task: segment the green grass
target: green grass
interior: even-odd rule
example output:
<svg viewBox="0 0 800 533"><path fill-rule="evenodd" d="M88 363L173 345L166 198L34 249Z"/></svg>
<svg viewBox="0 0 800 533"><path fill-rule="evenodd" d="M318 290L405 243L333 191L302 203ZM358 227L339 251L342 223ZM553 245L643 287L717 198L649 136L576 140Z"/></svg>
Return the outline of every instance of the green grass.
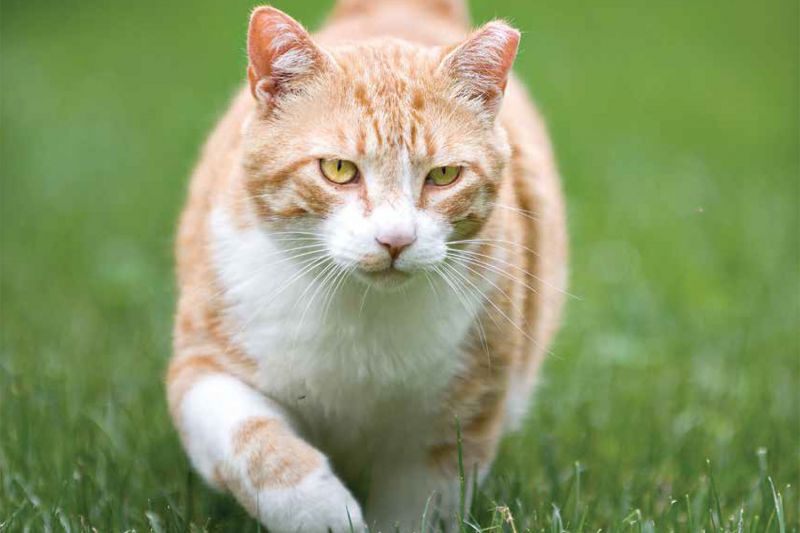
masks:
<svg viewBox="0 0 800 533"><path fill-rule="evenodd" d="M473 505L463 528L497 526L509 531L686 530L799 531L800 419L799 133L798 3L794 0L551 2L543 0L499 0L476 5L476 20L505 15L525 31L517 71L529 83L550 123L565 181L572 243L572 293L564 328L543 373L535 405L523 433L507 438L492 474ZM230 499L210 492L191 474L166 413L161 381L169 351L174 289L170 264L173 230L197 148L243 77L247 2L199 0L166 2L31 2L1 0L2 77L0 235L0 530L257 531L257 525ZM277 3L312 26L323 20L321 1Z"/></svg>

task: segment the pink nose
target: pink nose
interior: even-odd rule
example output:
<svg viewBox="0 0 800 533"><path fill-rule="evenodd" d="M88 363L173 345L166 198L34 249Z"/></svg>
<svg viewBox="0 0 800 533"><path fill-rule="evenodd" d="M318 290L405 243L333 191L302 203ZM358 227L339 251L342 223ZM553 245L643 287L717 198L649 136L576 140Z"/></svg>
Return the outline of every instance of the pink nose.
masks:
<svg viewBox="0 0 800 533"><path fill-rule="evenodd" d="M403 250L415 242L416 237L413 233L398 232L396 233L389 233L376 237L376 241L388 251L393 260L396 259Z"/></svg>

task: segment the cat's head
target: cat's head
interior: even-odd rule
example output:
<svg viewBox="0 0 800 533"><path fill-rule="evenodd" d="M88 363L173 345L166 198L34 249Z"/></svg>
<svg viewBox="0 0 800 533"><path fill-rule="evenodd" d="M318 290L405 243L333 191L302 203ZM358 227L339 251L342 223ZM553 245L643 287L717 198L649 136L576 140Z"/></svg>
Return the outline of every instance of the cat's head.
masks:
<svg viewBox="0 0 800 533"><path fill-rule="evenodd" d="M246 189L266 227L284 236L296 235L295 243L317 236L321 248L333 261L380 287L398 286L415 273L433 269L445 259L448 243L476 234L489 218L509 152L506 137L496 118L521 34L501 21L488 23L461 43L448 47L425 47L398 40L384 40L320 48L301 25L273 7L256 8L250 22L248 41L250 87L257 109L244 131Z"/></svg>

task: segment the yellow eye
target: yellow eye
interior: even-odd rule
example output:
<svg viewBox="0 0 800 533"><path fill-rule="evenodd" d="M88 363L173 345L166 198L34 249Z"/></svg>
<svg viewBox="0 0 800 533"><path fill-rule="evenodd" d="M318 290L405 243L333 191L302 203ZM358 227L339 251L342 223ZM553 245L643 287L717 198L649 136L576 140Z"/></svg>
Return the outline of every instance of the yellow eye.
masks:
<svg viewBox="0 0 800 533"><path fill-rule="evenodd" d="M428 174L426 180L428 182L438 186L445 186L454 182L460 175L462 167L458 166L444 166L440 167L437 167L431 170Z"/></svg>
<svg viewBox="0 0 800 533"><path fill-rule="evenodd" d="M355 164L350 161L338 159L324 159L320 161L320 167L321 171L326 178L332 182L338 184L346 184L355 180L358 176L358 170Z"/></svg>

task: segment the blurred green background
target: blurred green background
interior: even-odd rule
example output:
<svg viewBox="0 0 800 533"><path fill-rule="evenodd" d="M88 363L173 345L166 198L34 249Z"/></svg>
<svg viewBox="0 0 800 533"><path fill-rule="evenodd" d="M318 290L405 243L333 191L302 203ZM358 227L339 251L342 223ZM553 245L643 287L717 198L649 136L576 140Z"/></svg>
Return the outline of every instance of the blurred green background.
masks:
<svg viewBox="0 0 800 533"><path fill-rule="evenodd" d="M507 439L492 475L473 506L473 524L510 530L497 506L507 505L518 531L717 529L797 531L800 475L800 301L798 200L800 196L798 3L794 0L548 2L544 0L473 2L474 21L505 16L524 31L517 72L529 85L551 127L567 194L572 245L572 293L564 329L545 370L530 421L523 433ZM256 530L257 526L229 498L211 493L190 472L166 413L161 380L169 353L173 302L172 239L188 176L204 137L244 78L244 44L249 2L199 0L162 2L1 0L2 114L0 118L0 267L0 530L187 530ZM323 20L331 1L284 1L274 3L313 28Z"/></svg>

